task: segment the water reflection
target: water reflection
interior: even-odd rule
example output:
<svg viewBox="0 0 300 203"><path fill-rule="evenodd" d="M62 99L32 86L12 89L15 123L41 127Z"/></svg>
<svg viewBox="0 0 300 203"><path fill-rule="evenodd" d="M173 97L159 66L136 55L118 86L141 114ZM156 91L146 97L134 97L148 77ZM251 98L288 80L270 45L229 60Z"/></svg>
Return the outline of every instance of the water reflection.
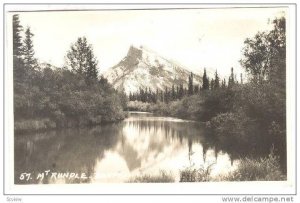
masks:
<svg viewBox="0 0 300 203"><path fill-rule="evenodd" d="M162 169L167 171L171 171L178 181L179 178L179 170L192 165L197 166L209 165L214 164L212 175L216 175L229 172L234 169L236 164L232 158L219 147L216 143L205 136L205 132L203 126L199 123L164 117L159 117L149 114L142 114L132 113L129 118L117 124L109 124L92 128L78 129L71 129L26 135L15 135L15 184L22 184L53 183L87 183L110 182L126 182L131 176L148 173L156 173ZM34 178L28 181L20 180L20 174L24 172L29 172L35 175L46 170L49 170L62 173L72 172L77 173L86 173L87 179L69 179L65 178L55 179L49 177L42 180Z"/></svg>

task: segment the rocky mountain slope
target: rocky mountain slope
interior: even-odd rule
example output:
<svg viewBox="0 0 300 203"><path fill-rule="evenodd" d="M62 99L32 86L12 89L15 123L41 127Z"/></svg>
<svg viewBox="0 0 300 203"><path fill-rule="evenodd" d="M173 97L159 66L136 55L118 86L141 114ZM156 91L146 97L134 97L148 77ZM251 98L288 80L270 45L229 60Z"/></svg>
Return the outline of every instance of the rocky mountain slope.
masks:
<svg viewBox="0 0 300 203"><path fill-rule="evenodd" d="M156 91L157 89L162 90L166 87L171 88L173 84L178 85L183 84L186 88L188 83L188 78L191 72L185 68L181 66L170 60L164 58L158 54L144 47L139 47L139 48L131 46L127 54L119 63L108 70L102 75L113 85L115 89L124 90L126 94L137 92L140 88L144 89L149 87L152 91ZM198 75L194 74L194 85L202 84L202 78Z"/></svg>

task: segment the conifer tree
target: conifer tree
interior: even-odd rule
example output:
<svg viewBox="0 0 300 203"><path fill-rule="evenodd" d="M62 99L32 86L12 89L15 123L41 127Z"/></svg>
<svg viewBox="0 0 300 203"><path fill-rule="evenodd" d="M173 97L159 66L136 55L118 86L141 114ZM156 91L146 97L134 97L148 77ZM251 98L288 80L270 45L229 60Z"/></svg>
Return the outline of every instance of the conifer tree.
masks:
<svg viewBox="0 0 300 203"><path fill-rule="evenodd" d="M23 50L24 59L23 59L26 70L33 70L37 68L37 61L35 57L34 47L32 38L34 35L31 31L29 27L28 27L25 32L25 38L23 44Z"/></svg>
<svg viewBox="0 0 300 203"><path fill-rule="evenodd" d="M164 93L162 89L160 92L160 101L164 102L165 101L164 98Z"/></svg>
<svg viewBox="0 0 300 203"><path fill-rule="evenodd" d="M167 87L165 87L164 98L165 103L168 103L169 101L169 92Z"/></svg>
<svg viewBox="0 0 300 203"><path fill-rule="evenodd" d="M66 59L66 66L74 72L81 74L86 78L88 82L97 79L98 72L97 67L98 63L96 58L94 55L92 45L87 43L87 39L85 37L81 37L79 38L78 38L75 44L73 44L67 54Z"/></svg>
<svg viewBox="0 0 300 203"><path fill-rule="evenodd" d="M231 75L229 77L228 82L228 86L229 88L233 86L235 83L235 79L233 67L231 69Z"/></svg>
<svg viewBox="0 0 300 203"><path fill-rule="evenodd" d="M176 95L174 83L172 86L172 100L174 101L176 99Z"/></svg>
<svg viewBox="0 0 300 203"><path fill-rule="evenodd" d="M194 88L193 87L193 73L191 73L188 80L188 93L189 95L193 95Z"/></svg>
<svg viewBox="0 0 300 203"><path fill-rule="evenodd" d="M215 73L214 87L216 89L218 89L220 87L219 78L217 71L217 69Z"/></svg>
<svg viewBox="0 0 300 203"><path fill-rule="evenodd" d="M206 69L204 69L203 80L203 85L202 89L204 90L208 90L209 88L209 80L206 73Z"/></svg>
<svg viewBox="0 0 300 203"><path fill-rule="evenodd" d="M97 65L98 63L93 53L93 50L91 46L90 48L87 52L87 63L88 63L86 67L85 68L85 73L86 77L88 80L89 81L95 79L97 79L98 75Z"/></svg>
<svg viewBox="0 0 300 203"><path fill-rule="evenodd" d="M184 95L184 91L183 84L180 84L178 98L181 99Z"/></svg>
<svg viewBox="0 0 300 203"><path fill-rule="evenodd" d="M22 46L23 48L21 33L23 29L23 28L20 24L19 15L13 15L13 68L14 82L23 80L24 78L25 72L24 65L22 57Z"/></svg>
<svg viewBox="0 0 300 203"><path fill-rule="evenodd" d="M213 90L215 89L215 83L214 79L211 79L210 85L210 89Z"/></svg>
<svg viewBox="0 0 300 203"><path fill-rule="evenodd" d="M20 24L19 15L15 14L17 15L13 15L13 55L19 58L21 58L22 54L22 41L21 32L23 29L23 28Z"/></svg>
<svg viewBox="0 0 300 203"><path fill-rule="evenodd" d="M199 87L200 86L196 85L194 87L194 94L200 93L199 92Z"/></svg>
<svg viewBox="0 0 300 203"><path fill-rule="evenodd" d="M222 88L225 88L226 86L226 81L225 77L222 81Z"/></svg>

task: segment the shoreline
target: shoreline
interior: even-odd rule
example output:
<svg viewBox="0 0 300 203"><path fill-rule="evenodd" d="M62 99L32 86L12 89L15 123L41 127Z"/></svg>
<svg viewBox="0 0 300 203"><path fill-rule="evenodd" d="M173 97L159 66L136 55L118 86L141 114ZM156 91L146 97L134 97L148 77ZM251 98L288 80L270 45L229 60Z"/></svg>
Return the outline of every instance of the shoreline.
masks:
<svg viewBox="0 0 300 203"><path fill-rule="evenodd" d="M122 121L128 117L128 115L127 114L124 118L111 121L102 121L98 123L88 123L80 124L77 122L72 121L74 120L69 120L65 121L67 124L63 126L58 126L56 122L48 118L36 119L25 119L21 121L14 121L14 134L20 135L32 133L46 132L48 131L73 128L87 127L91 127L108 124L121 122Z"/></svg>

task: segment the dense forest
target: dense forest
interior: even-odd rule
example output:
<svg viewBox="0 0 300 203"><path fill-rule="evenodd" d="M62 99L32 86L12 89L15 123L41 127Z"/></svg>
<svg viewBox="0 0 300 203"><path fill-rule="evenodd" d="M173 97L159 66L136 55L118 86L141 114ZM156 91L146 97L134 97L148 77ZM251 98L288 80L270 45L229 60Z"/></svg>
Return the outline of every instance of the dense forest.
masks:
<svg viewBox="0 0 300 203"><path fill-rule="evenodd" d="M223 140L229 140L228 143L240 145L241 148L245 148L254 151L260 149L265 150L267 154L271 150L281 157L285 163L286 151L286 46L285 17L277 18L272 21L273 29L269 31L259 32L253 37L245 40L240 63L247 74L247 82L243 81L242 75L237 78L232 67L228 81L219 77L216 70L215 77L211 79L208 78L205 69L203 75L203 83L201 87L193 86L193 73L187 78L189 82L187 87L180 86L162 91L151 92L149 89L143 90L135 94L130 94L128 108L131 110L137 110L148 111L166 115L173 116L205 122L207 127L211 130L213 136ZM263 148L259 145L263 143Z"/></svg>
<svg viewBox="0 0 300 203"><path fill-rule="evenodd" d="M228 87L226 84L226 79L224 78L221 82L217 71L215 73L215 77L210 80L206 73L206 69L204 68L203 78L202 76L203 85L201 86L193 84L193 80L194 74L191 72L188 79L188 85L186 88L182 83L178 86L172 85L172 88L167 88L166 86L164 90L157 89L154 93L150 88L142 89L141 87L138 93L129 93L129 101L140 101L146 103L156 103L160 102L169 103L169 102L179 100L186 96L190 96L200 94L204 91L209 90L216 90L220 88L232 87L236 82L236 84L240 83L236 80L236 76L233 71L233 68L231 68L231 74L228 80ZM134 104L128 107L133 109L134 111ZM242 74L241 75L241 81L239 82L243 83Z"/></svg>
<svg viewBox="0 0 300 203"><path fill-rule="evenodd" d="M124 94L120 93L113 89L106 79L98 76L98 62L93 53L93 49L85 37L78 38L76 42L71 45L70 49L66 54L66 59L65 66L60 68L52 68L50 64L42 67L36 58L33 44L34 36L29 27L25 29L22 26L18 15L13 15L13 59L14 93L14 108L15 132L23 132L33 130L40 130L63 127L69 127L91 125L107 122L117 121L123 119L126 115L123 110L126 106L127 98Z"/></svg>

